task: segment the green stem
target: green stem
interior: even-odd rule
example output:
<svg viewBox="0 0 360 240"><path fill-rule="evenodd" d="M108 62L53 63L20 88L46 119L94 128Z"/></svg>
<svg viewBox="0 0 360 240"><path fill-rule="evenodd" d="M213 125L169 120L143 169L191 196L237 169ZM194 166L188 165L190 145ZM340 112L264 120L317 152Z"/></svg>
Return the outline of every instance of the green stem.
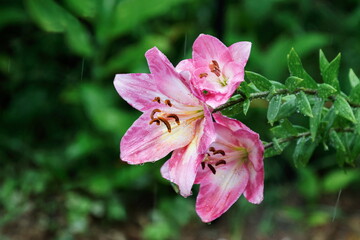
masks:
<svg viewBox="0 0 360 240"><path fill-rule="evenodd" d="M270 95L270 91L259 92L257 93L253 93L247 98L243 92L239 91L238 91L241 96L239 99L233 100L226 103L218 107L213 110L213 113L222 110L239 103L243 102L247 99L251 100L258 99L263 99ZM273 96L277 95L288 94L292 94L297 93L302 91L303 92L309 95L318 95L318 91L316 90L304 88L298 88L293 91L290 91L286 89L281 89L276 92L272 94ZM356 108L360 108L360 104L358 104L348 101L349 105L352 107ZM327 100L334 102L336 98L336 96L331 96L327 98L329 99Z"/></svg>
<svg viewBox="0 0 360 240"><path fill-rule="evenodd" d="M284 138L279 138L278 141L279 144L295 140L302 137L307 137L311 135L311 133L309 132L304 132L297 135ZM353 128L343 128L345 129L339 128L334 128L336 129L331 129L337 132L353 132L356 130ZM274 146L274 143L272 142L270 142L264 145L265 150L266 149Z"/></svg>

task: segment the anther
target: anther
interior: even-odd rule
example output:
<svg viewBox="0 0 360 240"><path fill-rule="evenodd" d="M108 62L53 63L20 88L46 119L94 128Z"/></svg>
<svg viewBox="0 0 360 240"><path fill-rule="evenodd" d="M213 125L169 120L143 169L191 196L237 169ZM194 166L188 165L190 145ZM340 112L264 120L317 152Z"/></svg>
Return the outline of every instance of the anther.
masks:
<svg viewBox="0 0 360 240"><path fill-rule="evenodd" d="M167 117L172 118L174 118L176 123L179 125L180 125L180 121L178 116L175 114L168 114Z"/></svg>
<svg viewBox="0 0 360 240"><path fill-rule="evenodd" d="M199 76L200 78L207 77L209 75L206 73L200 73Z"/></svg>
<svg viewBox="0 0 360 240"><path fill-rule="evenodd" d="M171 126L169 122L164 118L160 117L158 117L158 121L159 120L165 124L169 133L171 133Z"/></svg>
<svg viewBox="0 0 360 240"><path fill-rule="evenodd" d="M214 73L214 75L215 73L217 77L219 77L221 72L220 69L218 62L214 60L213 59L211 64L209 64L210 71Z"/></svg>
<svg viewBox="0 0 360 240"><path fill-rule="evenodd" d="M205 162L201 162L201 166L204 171L205 168Z"/></svg>
<svg viewBox="0 0 360 240"><path fill-rule="evenodd" d="M220 160L216 162L215 165L216 166L223 164L226 164L226 161L224 160Z"/></svg>
<svg viewBox="0 0 360 240"><path fill-rule="evenodd" d="M154 120L154 116L156 112L160 112L162 111L158 109L154 109L151 114L150 116L152 120L153 118Z"/></svg>
<svg viewBox="0 0 360 240"><path fill-rule="evenodd" d="M218 154L222 154L220 155L225 156L225 152L222 150L215 150L217 151L213 151L213 155Z"/></svg>
<svg viewBox="0 0 360 240"><path fill-rule="evenodd" d="M156 97L151 101L161 103L161 101L160 97Z"/></svg>
<svg viewBox="0 0 360 240"><path fill-rule="evenodd" d="M209 150L209 151L214 152L215 150L215 148L214 147L210 147Z"/></svg>
<svg viewBox="0 0 360 240"><path fill-rule="evenodd" d="M160 120L158 119L152 119L149 123L150 125L155 122L157 125L160 125Z"/></svg>
<svg viewBox="0 0 360 240"><path fill-rule="evenodd" d="M216 170L211 164L207 164L207 165L211 171L214 175L216 174Z"/></svg>
<svg viewBox="0 0 360 240"><path fill-rule="evenodd" d="M166 99L164 103L170 107L172 107L172 104L170 100Z"/></svg>

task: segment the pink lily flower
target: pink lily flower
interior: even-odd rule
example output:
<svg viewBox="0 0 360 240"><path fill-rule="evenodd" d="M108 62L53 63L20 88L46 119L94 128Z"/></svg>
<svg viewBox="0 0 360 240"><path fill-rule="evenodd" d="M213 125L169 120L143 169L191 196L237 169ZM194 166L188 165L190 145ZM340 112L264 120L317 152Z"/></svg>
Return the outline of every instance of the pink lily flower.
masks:
<svg viewBox="0 0 360 240"><path fill-rule="evenodd" d="M244 81L244 68L248 60L250 54L251 44L250 42L238 42L227 47L218 39L209 35L202 34L194 41L193 48L192 59L183 60L177 67L178 71L185 70L190 70L193 74L192 84L197 91L195 93L199 98L204 100L209 105L213 108L215 108L227 102L239 85L240 83Z"/></svg>
<svg viewBox="0 0 360 240"><path fill-rule="evenodd" d="M180 191L183 196L189 196L196 176L196 171L202 160L193 157L205 152L214 137L214 128L210 111L206 105L194 96L190 88L189 83L191 74L185 71L178 73L164 54L155 47L147 51L145 55L147 59L151 74L142 73L134 74L117 74L114 81L114 85L119 95L135 108L144 113L133 124L124 135L120 143L121 159L130 164L139 164L147 162L153 162L162 158L175 149L187 149L185 150L177 150L173 156L178 162L175 166L171 166L171 171L168 176L170 180L179 185ZM187 154L178 154L180 152Z"/></svg>
<svg viewBox="0 0 360 240"><path fill-rule="evenodd" d="M196 177L195 184L200 184L200 188L196 203L196 210L203 222L210 222L222 215L225 212L236 202L239 197L243 194L248 201L255 204L259 204L263 199L264 178L263 159L264 148L258 134L252 131L246 126L237 120L228 118L217 113L212 115L216 121L215 126L216 138L209 148L207 153L200 166Z"/></svg>

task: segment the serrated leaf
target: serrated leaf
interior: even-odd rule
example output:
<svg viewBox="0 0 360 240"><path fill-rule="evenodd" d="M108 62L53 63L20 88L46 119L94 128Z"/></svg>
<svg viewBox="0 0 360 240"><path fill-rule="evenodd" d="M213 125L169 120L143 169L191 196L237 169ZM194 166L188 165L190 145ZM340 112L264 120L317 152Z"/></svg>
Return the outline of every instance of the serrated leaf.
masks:
<svg viewBox="0 0 360 240"><path fill-rule="evenodd" d="M286 79L285 84L286 87L291 91L293 91L299 87L300 87L300 83L304 80L303 79L295 76L290 76L290 77Z"/></svg>
<svg viewBox="0 0 360 240"><path fill-rule="evenodd" d="M338 91L340 91L340 88L338 78L339 67L340 67L341 54L339 53L336 57L336 58L331 61L328 66L322 73L322 77L324 82L330 85L336 89Z"/></svg>
<svg viewBox="0 0 360 240"><path fill-rule="evenodd" d="M355 87L353 88L352 89L349 96L349 100L354 103L359 104L360 104L360 84Z"/></svg>
<svg viewBox="0 0 360 240"><path fill-rule="evenodd" d="M244 115L246 115L250 106L250 101L251 100L247 99L243 102L243 111Z"/></svg>
<svg viewBox="0 0 360 240"><path fill-rule="evenodd" d="M252 72L248 71L245 71L246 77L261 91L269 91L272 85L270 81L265 77L257 73Z"/></svg>
<svg viewBox="0 0 360 240"><path fill-rule="evenodd" d="M317 88L317 84L316 83L312 78L305 70L302 65L301 61L298 55L293 48L291 50L287 57L288 61L288 67L290 72L292 76L295 76L304 79L300 84L302 87L315 89Z"/></svg>
<svg viewBox="0 0 360 240"><path fill-rule="evenodd" d="M318 94L320 97L325 99L332 95L336 93L338 91L335 88L328 84L324 83L318 85Z"/></svg>
<svg viewBox="0 0 360 240"><path fill-rule="evenodd" d="M295 167L303 167L307 164L313 153L313 152L318 144L318 142L313 142L310 137L302 137L297 140L297 141L293 156L294 163Z"/></svg>
<svg viewBox="0 0 360 240"><path fill-rule="evenodd" d="M272 124L275 120L280 108L281 104L281 95L276 95L270 100L268 109L267 114L267 118L270 124Z"/></svg>
<svg viewBox="0 0 360 240"><path fill-rule="evenodd" d="M320 99L314 103L312 110L313 118L310 118L309 124L310 126L310 131L312 140L315 141L320 123L321 121L321 115L324 103L324 100Z"/></svg>
<svg viewBox="0 0 360 240"><path fill-rule="evenodd" d="M353 88L357 86L358 84L359 86L360 81L358 77L357 77L355 73L351 68L349 71L349 78L350 86Z"/></svg>
<svg viewBox="0 0 360 240"><path fill-rule="evenodd" d="M297 97L298 108L301 113L312 118L313 116L311 107L308 99L306 95L303 91L301 91L296 95Z"/></svg>
<svg viewBox="0 0 360 240"><path fill-rule="evenodd" d="M336 114L345 118L354 123L356 123L356 120L351 107L347 101L346 102L345 98L338 94L334 103L335 112Z"/></svg>
<svg viewBox="0 0 360 240"><path fill-rule="evenodd" d="M320 70L322 74L329 65L329 62L321 49L320 49L319 54L319 56Z"/></svg>

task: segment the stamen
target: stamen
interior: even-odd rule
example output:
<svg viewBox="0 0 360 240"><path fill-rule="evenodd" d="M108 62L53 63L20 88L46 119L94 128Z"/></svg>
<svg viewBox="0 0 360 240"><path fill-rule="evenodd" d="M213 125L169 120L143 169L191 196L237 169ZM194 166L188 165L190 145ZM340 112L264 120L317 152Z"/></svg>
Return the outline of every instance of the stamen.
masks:
<svg viewBox="0 0 360 240"><path fill-rule="evenodd" d="M225 156L225 152L222 150L217 150L213 152L213 155L218 154L222 154L220 155Z"/></svg>
<svg viewBox="0 0 360 240"><path fill-rule="evenodd" d="M214 147L210 147L209 150L209 151L214 152L215 150L215 148Z"/></svg>
<svg viewBox="0 0 360 240"><path fill-rule="evenodd" d="M160 97L156 97L151 101L161 103L161 101Z"/></svg>
<svg viewBox="0 0 360 240"><path fill-rule="evenodd" d="M224 160L220 160L216 162L215 165L216 166L223 164L226 164L226 161Z"/></svg>
<svg viewBox="0 0 360 240"><path fill-rule="evenodd" d="M207 165L214 175L216 174L216 170L211 164L207 164Z"/></svg>
<svg viewBox="0 0 360 240"><path fill-rule="evenodd" d="M215 73L217 77L219 77L221 72L220 69L218 62L214 60L213 59L211 64L209 64L210 71L214 73L214 75Z"/></svg>
<svg viewBox="0 0 360 240"><path fill-rule="evenodd" d="M204 171L205 168L205 162L201 162L201 166Z"/></svg>
<svg viewBox="0 0 360 240"><path fill-rule="evenodd" d="M200 78L207 77L209 75L206 73L200 73L199 76Z"/></svg>
<svg viewBox="0 0 360 240"><path fill-rule="evenodd" d="M180 121L178 116L175 114L170 114L168 115L167 116L167 117L172 118L174 118L176 123L179 125L180 125Z"/></svg>
<svg viewBox="0 0 360 240"><path fill-rule="evenodd" d="M162 111L158 109L154 109L151 114L150 116L152 120L153 118L154 120L154 116L156 112L160 112Z"/></svg>
<svg viewBox="0 0 360 240"><path fill-rule="evenodd" d="M164 118L160 117L158 117L158 121L159 120L165 124L169 133L171 133L171 126L169 122Z"/></svg>
<svg viewBox="0 0 360 240"><path fill-rule="evenodd" d="M160 120L158 119L153 119L149 122L150 126L152 123L156 122L157 125L160 125Z"/></svg>
<svg viewBox="0 0 360 240"><path fill-rule="evenodd" d="M170 107L172 107L172 104L170 100L166 99L165 102L165 104L169 106Z"/></svg>

